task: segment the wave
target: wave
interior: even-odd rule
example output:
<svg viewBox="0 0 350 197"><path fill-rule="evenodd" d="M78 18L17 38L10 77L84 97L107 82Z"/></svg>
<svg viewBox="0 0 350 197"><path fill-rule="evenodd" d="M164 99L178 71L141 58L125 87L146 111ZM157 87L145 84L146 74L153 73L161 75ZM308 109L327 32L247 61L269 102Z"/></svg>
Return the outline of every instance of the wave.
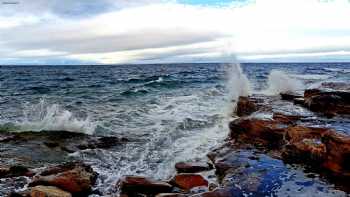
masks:
<svg viewBox="0 0 350 197"><path fill-rule="evenodd" d="M138 88L134 87L132 88L127 90L121 93L121 95L126 96L137 95L141 95L145 94L149 92L147 89L143 88Z"/></svg>
<svg viewBox="0 0 350 197"><path fill-rule="evenodd" d="M23 118L21 121L17 121L13 123L7 123L0 126L0 130L5 130L11 132L18 132L33 131L37 132L44 131L68 131L72 132L83 133L92 135L95 131L96 125L95 123L91 122L89 118L83 119L79 119L75 117L70 111L62 109L58 104L49 105L42 99L38 104L34 105L28 105L24 107L23 114Z"/></svg>
<svg viewBox="0 0 350 197"><path fill-rule="evenodd" d="M294 74L295 75L290 75L291 77L303 80L325 80L330 78L331 77L330 75L320 74Z"/></svg>
<svg viewBox="0 0 350 197"><path fill-rule="evenodd" d="M144 78L133 78L125 80L124 81L124 82L131 83L145 83L155 81L169 77L169 75L154 75L156 76L152 76Z"/></svg>
<svg viewBox="0 0 350 197"><path fill-rule="evenodd" d="M330 72L328 71L333 72L348 73L350 73L350 69L335 68L323 68L323 70L327 71Z"/></svg>
<svg viewBox="0 0 350 197"><path fill-rule="evenodd" d="M268 78L268 88L263 92L266 94L272 95L276 95L282 93L295 93L299 91L304 89L304 85L303 82L282 71L278 70L272 70L269 75Z"/></svg>

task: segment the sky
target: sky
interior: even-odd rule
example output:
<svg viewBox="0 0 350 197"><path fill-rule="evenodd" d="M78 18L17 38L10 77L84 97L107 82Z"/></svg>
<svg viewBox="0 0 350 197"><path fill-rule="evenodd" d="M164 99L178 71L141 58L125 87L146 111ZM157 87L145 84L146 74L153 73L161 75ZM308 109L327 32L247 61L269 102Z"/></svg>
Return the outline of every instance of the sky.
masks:
<svg viewBox="0 0 350 197"><path fill-rule="evenodd" d="M350 0L192 0L56 0L0 0L0 64L109 64L142 63L219 62L321 62L350 61Z"/></svg>

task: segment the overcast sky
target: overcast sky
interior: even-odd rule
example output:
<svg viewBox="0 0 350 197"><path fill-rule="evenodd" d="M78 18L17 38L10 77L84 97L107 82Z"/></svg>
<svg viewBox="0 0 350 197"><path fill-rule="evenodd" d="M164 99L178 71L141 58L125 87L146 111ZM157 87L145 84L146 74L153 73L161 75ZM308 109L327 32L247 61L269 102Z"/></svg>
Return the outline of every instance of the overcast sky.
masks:
<svg viewBox="0 0 350 197"><path fill-rule="evenodd" d="M17 0L0 0L0 64L92 64L147 63L180 62L225 62L237 60L242 62L321 61L350 61L350 0L258 0L254 1L234 0L168 0Z"/></svg>

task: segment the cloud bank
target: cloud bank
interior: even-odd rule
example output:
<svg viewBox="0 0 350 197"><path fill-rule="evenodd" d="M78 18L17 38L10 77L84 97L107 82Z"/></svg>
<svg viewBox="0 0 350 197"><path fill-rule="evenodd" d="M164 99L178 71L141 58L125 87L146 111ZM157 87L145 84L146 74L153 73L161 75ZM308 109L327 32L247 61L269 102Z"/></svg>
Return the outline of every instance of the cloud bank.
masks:
<svg viewBox="0 0 350 197"><path fill-rule="evenodd" d="M262 0L242 2L233 2L223 5L210 5L204 0L202 4L191 4L184 1L140 0L135 1L121 0L78 0L74 1L66 0L44 0L30 1L18 0L16 4L0 4L0 64L70 64L88 63L104 64L137 63L186 62L223 62L232 61L232 55L236 56L239 61L350 61L350 4L347 0L331 1L301 0Z"/></svg>

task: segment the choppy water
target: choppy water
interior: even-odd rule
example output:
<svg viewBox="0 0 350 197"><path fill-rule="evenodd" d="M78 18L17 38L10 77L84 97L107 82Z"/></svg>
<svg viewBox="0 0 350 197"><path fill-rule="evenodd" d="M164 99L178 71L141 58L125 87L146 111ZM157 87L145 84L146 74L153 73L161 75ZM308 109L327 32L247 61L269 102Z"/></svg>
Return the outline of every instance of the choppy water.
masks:
<svg viewBox="0 0 350 197"><path fill-rule="evenodd" d="M136 139L138 142L130 142L123 146L110 150L89 150L73 154L72 157L82 158L100 172L99 188L112 190L114 182L121 176L127 174L138 174L151 176L157 178L166 178L173 173L173 164L178 161L189 160L203 158L209 149L226 137L227 133L227 122L232 105L231 98L241 85L237 86L237 81L229 77L237 78L227 66L222 64L172 64L167 65L129 65L107 66L1 66L0 71L0 130L24 131L29 130L66 130L97 135L116 135ZM268 92L273 95L284 89L301 88L297 81L302 81L302 88L314 86L323 81L350 81L350 64L342 63L308 64L263 64L243 64L242 67L250 82L251 92ZM345 132L350 123L345 121L341 123L335 121L331 126ZM287 79L278 71L282 71L288 75ZM268 76L273 69L276 74Z"/></svg>

